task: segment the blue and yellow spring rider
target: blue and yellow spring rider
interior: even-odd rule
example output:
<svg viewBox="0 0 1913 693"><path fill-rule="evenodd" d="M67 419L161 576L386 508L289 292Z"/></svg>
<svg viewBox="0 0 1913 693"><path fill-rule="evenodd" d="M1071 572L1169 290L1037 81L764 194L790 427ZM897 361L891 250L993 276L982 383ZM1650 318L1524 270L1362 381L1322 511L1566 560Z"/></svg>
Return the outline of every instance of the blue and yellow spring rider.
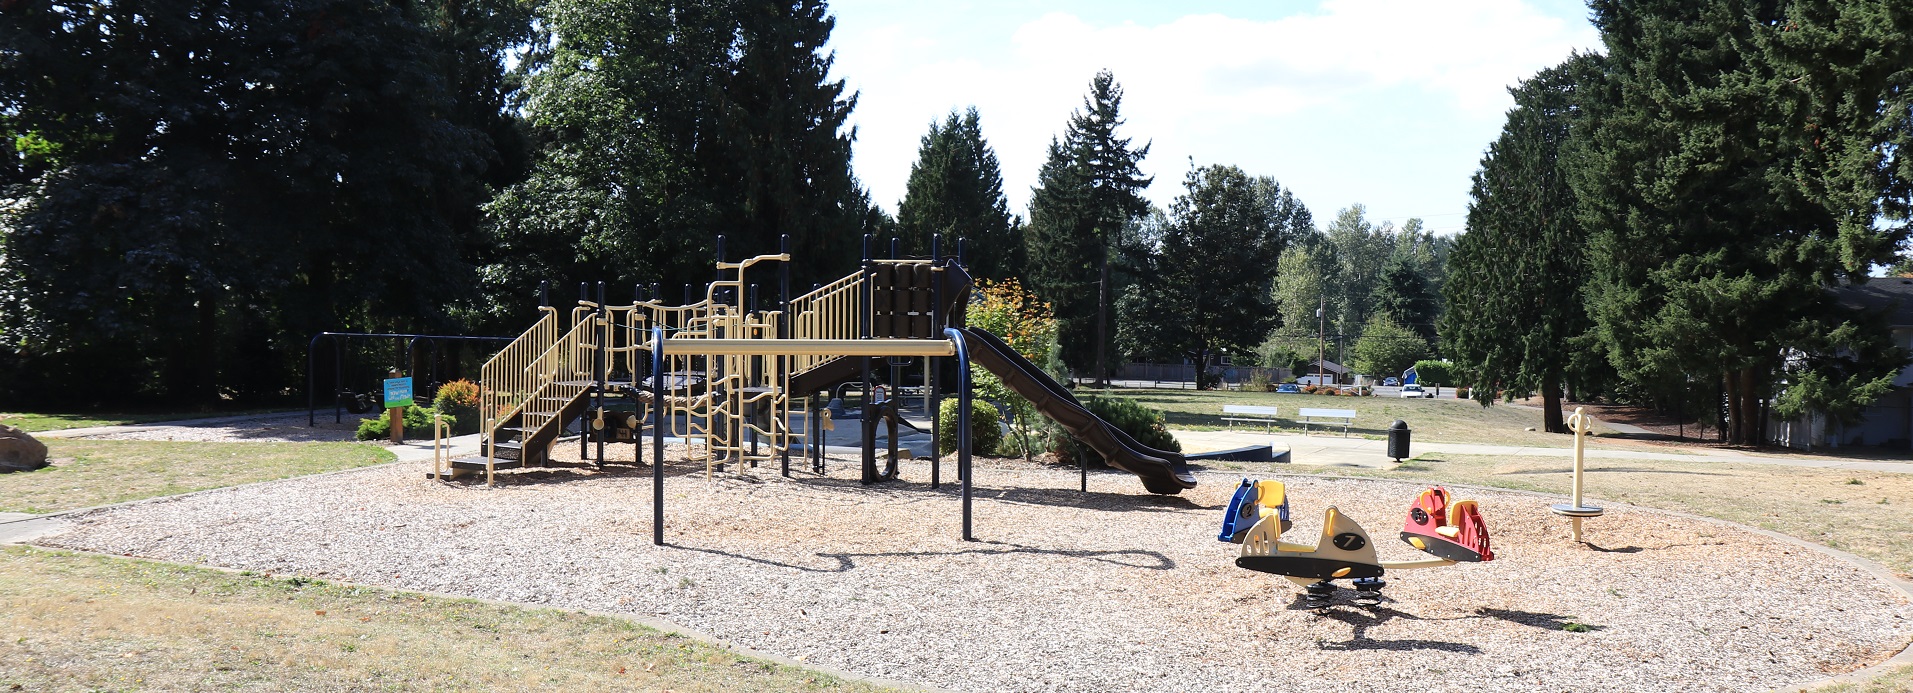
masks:
<svg viewBox="0 0 1913 693"><path fill-rule="evenodd" d="M1385 571L1451 566L1459 562L1481 562L1493 560L1487 529L1475 501L1451 501L1449 492L1438 486L1421 492L1413 503L1400 536L1408 544L1432 557L1410 561L1380 561L1367 531L1333 505L1326 509L1320 540L1314 546L1282 542L1279 537L1291 527L1289 497L1283 482L1243 480L1230 502L1218 540L1243 545L1235 565L1246 569L1280 575L1305 588L1304 607L1318 609L1332 604L1337 579L1351 579L1358 603L1378 604Z"/></svg>

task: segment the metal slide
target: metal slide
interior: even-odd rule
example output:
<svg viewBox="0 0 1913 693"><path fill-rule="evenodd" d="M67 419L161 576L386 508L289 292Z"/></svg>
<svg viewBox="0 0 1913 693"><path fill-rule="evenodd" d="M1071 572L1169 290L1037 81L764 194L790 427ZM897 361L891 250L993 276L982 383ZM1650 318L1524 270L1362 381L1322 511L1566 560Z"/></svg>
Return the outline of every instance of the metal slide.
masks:
<svg viewBox="0 0 1913 693"><path fill-rule="evenodd" d="M977 328L960 328L966 336L971 360L994 373L1010 388L1031 402L1038 411L1055 421L1099 453L1111 465L1137 475L1150 493L1175 494L1197 484L1181 454L1147 447L1116 427L1102 420L1087 409L1066 389L990 332Z"/></svg>

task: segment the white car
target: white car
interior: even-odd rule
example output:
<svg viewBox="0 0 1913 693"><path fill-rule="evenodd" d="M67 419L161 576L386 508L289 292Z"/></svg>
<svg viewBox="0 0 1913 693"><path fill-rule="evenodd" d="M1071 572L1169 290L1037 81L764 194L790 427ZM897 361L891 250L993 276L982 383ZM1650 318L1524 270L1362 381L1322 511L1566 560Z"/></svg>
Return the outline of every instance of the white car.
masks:
<svg viewBox="0 0 1913 693"><path fill-rule="evenodd" d="M1433 398L1434 394L1423 389L1421 385L1417 383L1411 383L1402 386L1398 397L1405 398Z"/></svg>

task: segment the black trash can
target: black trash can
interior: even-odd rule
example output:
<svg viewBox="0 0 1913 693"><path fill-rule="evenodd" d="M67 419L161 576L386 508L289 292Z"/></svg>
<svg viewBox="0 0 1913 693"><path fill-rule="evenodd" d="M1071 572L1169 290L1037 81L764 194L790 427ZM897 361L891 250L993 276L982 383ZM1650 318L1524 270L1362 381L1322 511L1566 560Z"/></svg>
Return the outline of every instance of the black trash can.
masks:
<svg viewBox="0 0 1913 693"><path fill-rule="evenodd" d="M1410 445L1411 431L1404 420L1395 420L1389 427L1387 437L1387 456L1398 462L1413 456L1409 451Z"/></svg>

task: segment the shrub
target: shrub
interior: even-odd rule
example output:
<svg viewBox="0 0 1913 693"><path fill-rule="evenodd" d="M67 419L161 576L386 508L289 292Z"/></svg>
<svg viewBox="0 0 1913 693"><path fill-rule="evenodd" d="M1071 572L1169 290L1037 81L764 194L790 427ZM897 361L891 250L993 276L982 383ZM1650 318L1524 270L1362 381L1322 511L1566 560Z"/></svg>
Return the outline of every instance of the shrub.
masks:
<svg viewBox="0 0 1913 693"><path fill-rule="evenodd" d="M1004 442L999 413L994 405L980 398L974 398L970 416L971 430L971 447L973 454L995 455ZM942 401L939 412L938 431L940 435L938 450L945 453L957 451L958 447L960 400L955 397L948 397Z"/></svg>
<svg viewBox="0 0 1913 693"><path fill-rule="evenodd" d="M452 430L455 435L464 435L478 432L481 423L479 413L479 389L476 384L464 379L459 379L441 385L434 397L433 407L455 420Z"/></svg>
<svg viewBox="0 0 1913 693"><path fill-rule="evenodd" d="M1252 371L1247 385L1245 389L1250 391L1269 392L1274 391L1275 385L1268 372L1258 368Z"/></svg>
<svg viewBox="0 0 1913 693"><path fill-rule="evenodd" d="M1462 386L1464 387L1457 387L1455 391L1457 399L1466 399L1470 398L1471 390L1469 387Z"/></svg>
<svg viewBox="0 0 1913 693"><path fill-rule="evenodd" d="M1129 398L1106 397L1092 397L1084 400L1083 405L1098 417L1122 430L1144 445L1161 450L1176 452L1181 450L1180 443L1168 432L1163 414L1159 411L1145 406ZM1063 434L1055 437L1052 450L1061 462L1072 464L1085 458L1097 464L1107 465L1102 458L1085 444L1071 435Z"/></svg>
<svg viewBox="0 0 1913 693"><path fill-rule="evenodd" d="M414 406L405 408L403 418L408 437L416 438L428 438L432 435L431 428L432 415L437 411L430 407ZM388 439L390 435L390 422L389 415L362 419L356 432L356 438L361 441ZM445 421L457 430L457 422L454 416L444 416Z"/></svg>

